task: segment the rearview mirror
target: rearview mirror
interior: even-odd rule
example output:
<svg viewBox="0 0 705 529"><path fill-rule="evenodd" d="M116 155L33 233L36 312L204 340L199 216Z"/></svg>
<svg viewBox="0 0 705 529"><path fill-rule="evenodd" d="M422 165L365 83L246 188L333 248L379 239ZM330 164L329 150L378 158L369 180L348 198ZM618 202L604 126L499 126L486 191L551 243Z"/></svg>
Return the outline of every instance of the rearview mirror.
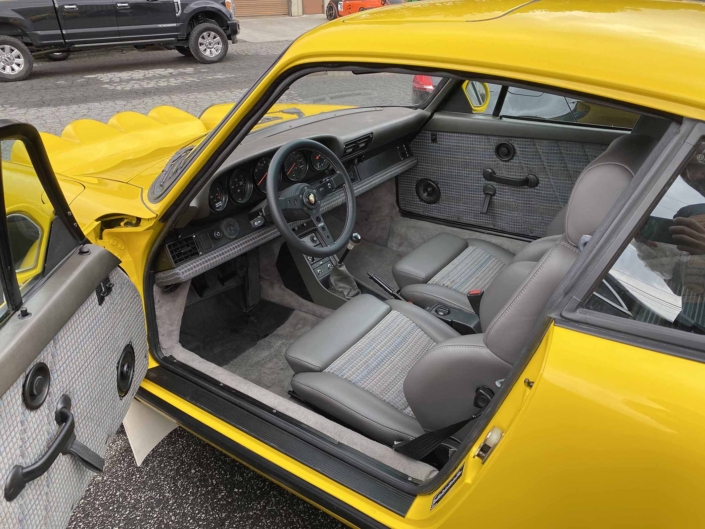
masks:
<svg viewBox="0 0 705 529"><path fill-rule="evenodd" d="M463 85L463 90L474 113L483 113L488 107L490 100L490 90L487 83L475 81L466 81Z"/></svg>

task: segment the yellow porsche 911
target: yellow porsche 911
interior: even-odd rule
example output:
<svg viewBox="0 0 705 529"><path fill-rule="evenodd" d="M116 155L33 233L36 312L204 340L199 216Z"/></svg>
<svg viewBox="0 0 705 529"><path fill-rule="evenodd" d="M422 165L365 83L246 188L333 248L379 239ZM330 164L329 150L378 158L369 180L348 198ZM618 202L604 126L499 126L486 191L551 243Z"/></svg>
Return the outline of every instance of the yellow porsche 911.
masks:
<svg viewBox="0 0 705 529"><path fill-rule="evenodd" d="M226 101L197 117L168 106L147 114L120 113L106 124L80 119L58 136L40 134L29 124L1 120L0 276L3 299L0 333L0 527L63 527L93 474L102 470L106 448L121 422L140 461L177 423L352 527L435 528L498 527L702 528L705 524L705 119L705 3L693 1L429 0L355 15L320 26L296 40L237 105Z"/></svg>

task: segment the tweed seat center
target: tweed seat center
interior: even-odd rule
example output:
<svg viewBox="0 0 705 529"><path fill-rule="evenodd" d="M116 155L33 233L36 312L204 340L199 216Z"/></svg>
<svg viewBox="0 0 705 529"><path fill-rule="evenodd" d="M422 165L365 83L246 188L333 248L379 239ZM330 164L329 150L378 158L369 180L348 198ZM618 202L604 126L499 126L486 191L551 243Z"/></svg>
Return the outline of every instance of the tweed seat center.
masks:
<svg viewBox="0 0 705 529"><path fill-rule="evenodd" d="M414 417L403 393L403 382L411 368L436 344L428 335L411 320L399 312L393 310L352 347L345 352L325 370L349 381L391 405L406 415Z"/></svg>

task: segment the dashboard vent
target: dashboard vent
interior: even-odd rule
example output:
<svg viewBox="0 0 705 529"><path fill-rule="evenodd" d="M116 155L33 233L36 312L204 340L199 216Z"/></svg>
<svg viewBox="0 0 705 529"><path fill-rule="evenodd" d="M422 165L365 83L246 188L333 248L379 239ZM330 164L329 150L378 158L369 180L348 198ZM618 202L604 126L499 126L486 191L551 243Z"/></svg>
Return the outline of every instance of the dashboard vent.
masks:
<svg viewBox="0 0 705 529"><path fill-rule="evenodd" d="M175 266L200 255L196 241L195 236L190 236L167 244L167 249Z"/></svg>
<svg viewBox="0 0 705 529"><path fill-rule="evenodd" d="M368 134L344 144L344 152L343 156L346 158L353 156L363 151L368 147L372 140L373 134Z"/></svg>

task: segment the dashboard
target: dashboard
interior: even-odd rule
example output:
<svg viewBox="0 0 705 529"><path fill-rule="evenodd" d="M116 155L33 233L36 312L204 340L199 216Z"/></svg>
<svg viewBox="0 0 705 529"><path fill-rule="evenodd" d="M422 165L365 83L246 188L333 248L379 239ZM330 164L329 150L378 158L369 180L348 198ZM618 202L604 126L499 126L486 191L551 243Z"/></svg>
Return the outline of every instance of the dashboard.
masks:
<svg viewBox="0 0 705 529"><path fill-rule="evenodd" d="M217 213L224 211L230 202L240 206L259 203L266 198L267 178L278 178L278 187L280 191L295 183L319 181L333 172L330 161L322 154L316 151L308 150L299 150L291 153L285 160L280 175L269 175L269 167L273 154L260 157L255 161L238 165L227 171L210 184L208 199L208 205L211 211Z"/></svg>
<svg viewBox="0 0 705 529"><path fill-rule="evenodd" d="M322 153L310 149L294 151L286 159L279 175L269 175L269 168L272 158L279 148L292 140L309 139L319 142L340 158L348 172L357 196L413 167L417 162L407 143L431 116L426 111L400 107L347 110L312 116L269 127L248 135L229 156L196 196L165 241L156 264L156 281L159 286L184 282L280 235L268 216L266 185L268 178L277 177L280 191L301 182L330 186L337 190L328 196L322 205L324 212L344 202L342 180Z"/></svg>

